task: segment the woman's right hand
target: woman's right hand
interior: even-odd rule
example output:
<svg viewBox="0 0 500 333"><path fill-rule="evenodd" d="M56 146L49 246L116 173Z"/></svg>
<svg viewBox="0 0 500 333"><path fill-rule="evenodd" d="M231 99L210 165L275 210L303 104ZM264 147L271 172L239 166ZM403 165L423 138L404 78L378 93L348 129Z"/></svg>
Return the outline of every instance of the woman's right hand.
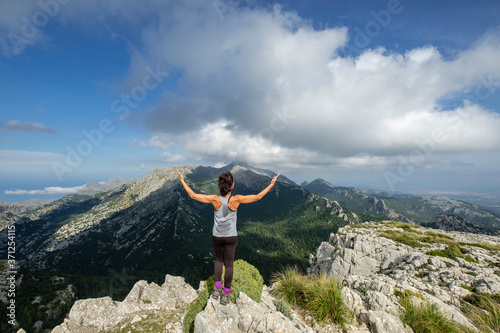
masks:
<svg viewBox="0 0 500 333"><path fill-rule="evenodd" d="M183 181L183 177L179 170L177 168L176 170L177 172L180 180Z"/></svg>
<svg viewBox="0 0 500 333"><path fill-rule="evenodd" d="M276 176L272 178L271 185L273 185L273 187L275 183L280 174L276 175Z"/></svg>

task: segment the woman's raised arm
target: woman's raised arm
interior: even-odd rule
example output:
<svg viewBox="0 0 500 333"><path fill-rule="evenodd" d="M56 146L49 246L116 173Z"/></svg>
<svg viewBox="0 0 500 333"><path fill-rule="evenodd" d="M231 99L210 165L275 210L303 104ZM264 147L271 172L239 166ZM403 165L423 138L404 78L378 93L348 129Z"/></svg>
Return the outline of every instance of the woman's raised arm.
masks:
<svg viewBox="0 0 500 333"><path fill-rule="evenodd" d="M280 174L279 174L272 178L271 183L270 185L269 185L263 190L259 193L255 195L238 195L234 196L238 205L241 204L245 204L254 202L259 200L263 198L270 190L275 184L276 181Z"/></svg>
<svg viewBox="0 0 500 333"><path fill-rule="evenodd" d="M188 194L191 198L203 203L212 203L215 207L218 202L219 199L217 195L207 195L196 193L188 186L183 177L183 176L177 168L176 170L177 172L182 185Z"/></svg>

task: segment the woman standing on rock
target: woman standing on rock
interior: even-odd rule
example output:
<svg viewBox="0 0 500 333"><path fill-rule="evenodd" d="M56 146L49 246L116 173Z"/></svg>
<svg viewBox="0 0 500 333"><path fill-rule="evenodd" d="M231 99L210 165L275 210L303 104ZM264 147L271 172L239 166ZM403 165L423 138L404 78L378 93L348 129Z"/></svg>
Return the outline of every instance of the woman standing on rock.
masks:
<svg viewBox="0 0 500 333"><path fill-rule="evenodd" d="M264 197L274 185L279 175L277 175L271 180L271 184L259 193L255 195L231 195L234 185L234 179L231 173L227 171L219 176L218 180L218 184L220 195L207 195L195 193L186 183L181 173L177 170L179 178L184 188L191 198L203 203L211 203L214 207L214 223L212 235L213 244L216 257L214 271L215 285L215 289L212 295L213 299L220 299L220 304L225 305L230 302L230 297L231 285L233 277L233 268L234 256L237 243L237 230L236 226L237 218L237 210L240 204L245 204L257 201ZM221 281L223 263L225 267L224 284L224 289Z"/></svg>

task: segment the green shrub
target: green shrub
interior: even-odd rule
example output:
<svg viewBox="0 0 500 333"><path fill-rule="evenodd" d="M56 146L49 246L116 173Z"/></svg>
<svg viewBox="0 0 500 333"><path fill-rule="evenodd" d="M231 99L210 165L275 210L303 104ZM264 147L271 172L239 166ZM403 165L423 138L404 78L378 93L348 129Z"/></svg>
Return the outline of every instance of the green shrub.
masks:
<svg viewBox="0 0 500 333"><path fill-rule="evenodd" d="M293 320L293 316L290 308L288 304L284 300L280 299L276 300L273 300L273 303L276 307L277 311L281 312L282 313L291 320Z"/></svg>
<svg viewBox="0 0 500 333"><path fill-rule="evenodd" d="M243 260L235 260L233 268L233 279L231 287L231 301L235 302L241 290L242 291L258 303L260 299L263 287L263 279L258 270L253 266ZM194 321L197 314L205 309L208 300L214 289L214 278L213 276L205 281L205 286L196 299L190 305L183 322L183 328L185 333L190 333L194 332Z"/></svg>
<svg viewBox="0 0 500 333"><path fill-rule="evenodd" d="M363 294L364 294L370 289L367 286L363 285L362 285L358 287L357 286L356 290Z"/></svg>
<svg viewBox="0 0 500 333"><path fill-rule="evenodd" d="M465 258L464 259L469 262L478 264L479 262L475 259L467 255L463 257Z"/></svg>
<svg viewBox="0 0 500 333"><path fill-rule="evenodd" d="M448 255L448 258L461 257L463 254L460 247L458 245L454 244L446 247L447 248L443 251Z"/></svg>
<svg viewBox="0 0 500 333"><path fill-rule="evenodd" d="M463 254L462 250L466 251L467 254L467 250L463 249L459 246L457 244L453 244L448 246L443 250L435 250L429 251L425 254L436 256L439 256L448 258L452 259L456 257L461 257L462 259L464 252Z"/></svg>
<svg viewBox="0 0 500 333"><path fill-rule="evenodd" d="M239 295L240 292L243 292L255 301L260 302L261 295L262 293L264 280L257 268L243 260L239 259L239 260L234 261L233 272L233 278L231 286L231 292L230 297L232 302L234 303ZM224 271L222 276L224 278Z"/></svg>
<svg viewBox="0 0 500 333"><path fill-rule="evenodd" d="M205 282L204 288L200 293L198 297L191 303L184 317L183 324L183 329L185 333L190 333L194 332L194 321L197 314L205 309L208 299L214 289L214 278L213 276L208 279Z"/></svg>
<svg viewBox="0 0 500 333"><path fill-rule="evenodd" d="M461 288L468 290L471 292L475 292L475 288L472 286L464 285L460 285Z"/></svg>
<svg viewBox="0 0 500 333"><path fill-rule="evenodd" d="M442 250L432 250L425 253L428 255L435 256L439 256L448 258L448 255Z"/></svg>

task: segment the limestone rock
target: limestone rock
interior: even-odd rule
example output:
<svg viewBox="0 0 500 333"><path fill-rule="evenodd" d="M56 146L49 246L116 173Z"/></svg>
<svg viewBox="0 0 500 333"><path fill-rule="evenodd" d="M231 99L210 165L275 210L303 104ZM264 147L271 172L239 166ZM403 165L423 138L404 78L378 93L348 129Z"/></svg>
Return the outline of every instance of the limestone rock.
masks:
<svg viewBox="0 0 500 333"><path fill-rule="evenodd" d="M344 282L343 294L345 302L354 312L360 321L370 327L372 332L388 332L402 323L392 320L402 309L399 303L399 298L394 295L395 290L401 291L408 290L422 296L428 302L435 305L448 318L473 330L477 330L461 312L461 299L471 293L466 287L474 287L476 291L493 294L500 293L500 277L495 272L500 266L500 257L497 251L491 251L475 245L485 243L496 244L500 243L500 237L492 235L476 234L460 232L443 232L414 225L405 227L414 229L416 235L430 235L422 240L422 247L412 247L381 236L382 232L387 232L388 237L395 234L403 235L408 231L390 223L367 223L363 226L350 225L338 230L338 234L331 234L328 242L322 242L308 270L310 276L326 273ZM455 240L475 262L465 257L448 258L426 254L432 250L445 250L450 242L440 243L434 235L442 233L441 239ZM403 331L408 328L399 327L397 330Z"/></svg>
<svg viewBox="0 0 500 333"><path fill-rule="evenodd" d="M288 332L293 333L310 332L314 331L302 322L296 324L276 309L268 295L263 295L261 303L257 303L241 291L235 304L222 305L217 301L210 298L204 311L200 312L195 319L195 332L203 333L228 332L247 332L251 333L266 332Z"/></svg>
<svg viewBox="0 0 500 333"><path fill-rule="evenodd" d="M69 317L60 325L54 328L52 332L56 333L77 332L95 332L112 329L122 322L129 320L136 322L143 319L139 315L146 311L152 311L156 310L171 311L187 307L190 303L196 299L197 293L189 284L185 283L184 278L166 275L165 282L161 287L154 283L149 284L143 280L137 282L122 303L114 301L109 297L81 300L76 301L70 310Z"/></svg>
<svg viewBox="0 0 500 333"><path fill-rule="evenodd" d="M396 332L407 333L412 333L413 331L412 329L402 323L400 319L389 313L382 311L370 311L368 314L368 319L372 333L392 333Z"/></svg>
<svg viewBox="0 0 500 333"><path fill-rule="evenodd" d="M237 307L235 304L231 303L224 306L220 305L218 301L211 298L209 298L205 310L196 315L194 325L194 333L219 333L239 332L238 326L239 322L239 312Z"/></svg>

